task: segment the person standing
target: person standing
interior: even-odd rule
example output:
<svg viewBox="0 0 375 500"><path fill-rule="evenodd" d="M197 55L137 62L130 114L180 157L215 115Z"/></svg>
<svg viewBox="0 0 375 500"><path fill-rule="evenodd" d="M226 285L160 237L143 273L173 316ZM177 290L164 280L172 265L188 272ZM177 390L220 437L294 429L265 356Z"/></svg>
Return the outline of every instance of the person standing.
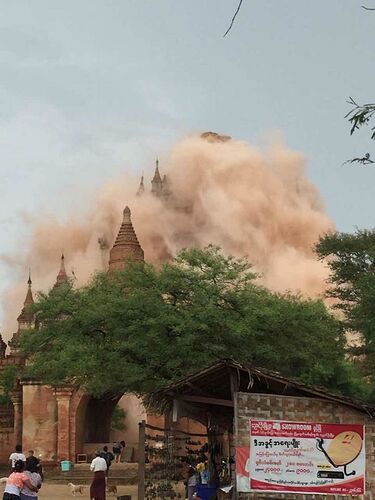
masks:
<svg viewBox="0 0 375 500"><path fill-rule="evenodd" d="M26 461L25 473L33 485L39 489L41 488L42 484L42 478L39 472L39 461L36 457L32 457L36 460L27 460L31 457L28 457ZM38 496L38 493L32 490L25 485L21 491L20 500L37 500Z"/></svg>
<svg viewBox="0 0 375 500"><path fill-rule="evenodd" d="M106 500L106 478L107 464L105 459L101 455L100 450L96 451L96 457L92 461L90 466L90 470L94 473L94 477L90 487L90 500Z"/></svg>
<svg viewBox="0 0 375 500"><path fill-rule="evenodd" d="M115 463L120 463L121 454L122 446L120 442L115 442L113 445L113 452L115 459Z"/></svg>
<svg viewBox="0 0 375 500"><path fill-rule="evenodd" d="M26 462L26 458L24 454L22 452L22 446L18 444L17 444L15 448L15 452L12 453L9 458L9 462L11 471L14 471L16 461L19 460L23 461L24 463Z"/></svg>
<svg viewBox="0 0 375 500"><path fill-rule="evenodd" d="M20 500L21 490L26 486L32 491L36 492L38 489L30 480L24 472L25 462L22 460L16 460L14 464L14 472L11 473L7 479L4 491L3 500Z"/></svg>
<svg viewBox="0 0 375 500"><path fill-rule="evenodd" d="M187 493L186 497L187 496L188 500L194 500L194 496L197 490L198 478L197 479L198 474L194 467L193 466L189 466L188 471L186 485Z"/></svg>
<svg viewBox="0 0 375 500"><path fill-rule="evenodd" d="M111 464L115 457L114 456L111 452L108 451L108 447L106 446L103 447L103 452L101 453L101 457L105 459L107 465L107 469L106 474L108 478L109 475L109 471Z"/></svg>
<svg viewBox="0 0 375 500"><path fill-rule="evenodd" d="M125 463L125 456L124 458L123 454L125 450L126 444L124 440L120 441L121 448L120 459L120 463L121 461L121 456L122 458Z"/></svg>
<svg viewBox="0 0 375 500"><path fill-rule="evenodd" d="M29 450L28 455L28 457L26 457L26 465L25 470L31 470L30 467L35 468L37 473L41 476L42 482L43 480L43 472L42 465L39 458L35 457L34 452L33 450Z"/></svg>

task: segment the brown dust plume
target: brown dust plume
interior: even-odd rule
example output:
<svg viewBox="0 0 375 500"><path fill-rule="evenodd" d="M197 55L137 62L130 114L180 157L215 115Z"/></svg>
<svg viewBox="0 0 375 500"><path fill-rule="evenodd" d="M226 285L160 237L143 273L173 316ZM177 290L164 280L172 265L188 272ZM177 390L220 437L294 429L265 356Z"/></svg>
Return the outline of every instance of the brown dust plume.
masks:
<svg viewBox="0 0 375 500"><path fill-rule="evenodd" d="M67 224L58 223L54 220L34 219L30 244L25 252L9 259L9 265L32 265L34 289L48 290L54 283L59 267L60 248L64 248L66 268L69 275L73 269L78 285L85 283L93 272L107 267L109 249L113 243L121 222L123 206L130 205L134 229L145 252L146 261L160 262L177 253L181 248L194 246L219 245L225 253L248 258L262 275L261 281L267 286L278 291L291 290L314 296L323 293L327 271L314 255L313 246L320 235L335 228L324 211L319 193L304 173L304 157L277 143L263 152L245 142L238 141L211 133L185 138L176 145L169 155L160 165L161 173L166 174L172 194L167 201L156 198L150 193L150 182L154 171L150 169L145 177L146 192L141 196L136 196L139 179L126 175L107 184L92 203L81 223L73 215ZM4 334L7 339L16 328L16 318L20 312L26 291L25 282L13 285L3 297L3 307L6 312Z"/></svg>

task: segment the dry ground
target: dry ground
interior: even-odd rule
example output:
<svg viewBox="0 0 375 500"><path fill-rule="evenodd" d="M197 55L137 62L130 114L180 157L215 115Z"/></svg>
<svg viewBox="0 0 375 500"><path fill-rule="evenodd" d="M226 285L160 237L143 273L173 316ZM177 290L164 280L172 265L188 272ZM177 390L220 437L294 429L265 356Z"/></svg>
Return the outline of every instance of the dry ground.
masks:
<svg viewBox="0 0 375 500"><path fill-rule="evenodd" d="M79 500L80 499L85 500L89 499L89 488L90 487L86 486L83 495L78 494L74 497L71 493L69 487L66 485L56 484L52 484L44 483L39 493L39 499L50 500L72 500L74 499ZM118 486L118 495L126 495L124 494L132 495L132 500L137 500L137 486ZM107 494L107 500L115 500L116 498L112 493L109 497Z"/></svg>

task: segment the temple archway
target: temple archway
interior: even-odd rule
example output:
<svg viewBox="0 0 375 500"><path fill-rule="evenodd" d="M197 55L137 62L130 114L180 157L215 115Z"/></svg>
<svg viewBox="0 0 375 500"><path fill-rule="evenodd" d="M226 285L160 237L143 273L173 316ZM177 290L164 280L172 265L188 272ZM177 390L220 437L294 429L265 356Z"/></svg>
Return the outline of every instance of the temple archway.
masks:
<svg viewBox="0 0 375 500"><path fill-rule="evenodd" d="M86 424L85 434L84 438L86 443L108 443L111 439L111 426L112 416L117 405L122 396L121 394L117 396L103 396L99 398L91 397L87 403L85 420Z"/></svg>

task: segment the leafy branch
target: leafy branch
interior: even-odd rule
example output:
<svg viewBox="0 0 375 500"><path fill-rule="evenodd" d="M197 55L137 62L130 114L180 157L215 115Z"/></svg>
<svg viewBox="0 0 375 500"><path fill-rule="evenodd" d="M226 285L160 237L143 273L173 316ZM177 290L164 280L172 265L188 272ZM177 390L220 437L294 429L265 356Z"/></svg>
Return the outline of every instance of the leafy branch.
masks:
<svg viewBox="0 0 375 500"><path fill-rule="evenodd" d="M352 109L345 115L345 119L347 119L351 125L350 135L351 135L362 127L369 124L372 119L375 112L375 103L359 104L350 96L347 103L351 105ZM374 161L370 159L370 154L366 153L365 155L348 160L343 164L352 163L358 163L364 165L375 163ZM375 126L371 128L371 139L375 141Z"/></svg>
<svg viewBox="0 0 375 500"><path fill-rule="evenodd" d="M357 130L364 125L368 125L368 124L375 113L375 103L361 104L356 103L352 97L346 102L354 107L345 115L351 124L351 129L350 133L351 135ZM375 140L375 127L370 128L372 132L371 139Z"/></svg>

